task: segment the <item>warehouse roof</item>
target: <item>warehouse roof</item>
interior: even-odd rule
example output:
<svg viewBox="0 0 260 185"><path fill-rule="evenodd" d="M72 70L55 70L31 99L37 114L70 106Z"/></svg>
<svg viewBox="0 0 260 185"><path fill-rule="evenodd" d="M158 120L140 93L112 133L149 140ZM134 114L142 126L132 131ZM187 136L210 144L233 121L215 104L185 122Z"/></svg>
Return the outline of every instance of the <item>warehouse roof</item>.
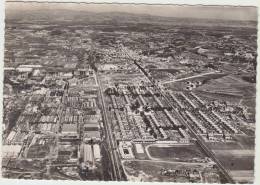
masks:
<svg viewBox="0 0 260 185"><path fill-rule="evenodd" d="M62 129L62 133L77 133L77 124L63 124Z"/></svg>

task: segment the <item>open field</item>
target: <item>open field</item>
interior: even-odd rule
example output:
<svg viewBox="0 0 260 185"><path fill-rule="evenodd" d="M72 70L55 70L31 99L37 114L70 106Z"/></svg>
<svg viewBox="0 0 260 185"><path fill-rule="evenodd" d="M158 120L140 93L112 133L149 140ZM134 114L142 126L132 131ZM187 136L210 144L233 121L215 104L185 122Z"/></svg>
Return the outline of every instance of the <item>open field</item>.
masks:
<svg viewBox="0 0 260 185"><path fill-rule="evenodd" d="M241 136L235 136L235 138L236 142L222 143L208 143L209 146L215 154L216 156L224 166L229 171L231 175L234 179L242 182L244 181L248 182L252 180L253 176L254 166L254 158L255 154L254 149L254 141L253 137ZM244 172L241 175L240 172Z"/></svg>
<svg viewBox="0 0 260 185"><path fill-rule="evenodd" d="M235 150L239 150L244 149L239 144L235 142L231 142L223 143L211 142L213 143L207 143L208 146L213 150L229 150L227 149Z"/></svg>
<svg viewBox="0 0 260 185"><path fill-rule="evenodd" d="M191 82L200 81L203 83L201 84L206 84L211 80L213 80L221 78L227 75L228 74L222 73L211 73L213 74L209 74L199 77L190 78L186 80L181 81L177 81L172 83L165 84L165 86L172 90L178 91L183 90L185 90L187 86L186 82L191 81ZM191 75L187 75L187 77L190 77L198 75L199 74L189 74Z"/></svg>
<svg viewBox="0 0 260 185"><path fill-rule="evenodd" d="M251 170L232 170L234 171L230 171L230 173L234 179L238 182L243 183L253 183L254 179L254 172Z"/></svg>
<svg viewBox="0 0 260 185"><path fill-rule="evenodd" d="M209 92L205 91L197 89L195 90L196 94L199 94L199 96L205 99L212 101L216 100L223 101L228 101L234 104L238 104L243 97L240 95L228 94L221 92L223 93ZM221 86L217 87L220 88L221 88Z"/></svg>
<svg viewBox="0 0 260 185"><path fill-rule="evenodd" d="M211 80L213 79L208 79L208 81L201 86L196 89L196 90L204 92L206 92L218 95L229 96L246 97L254 97L255 95L255 85L251 83L247 82L246 82L239 77L234 75L229 75L217 79Z"/></svg>
<svg viewBox="0 0 260 185"><path fill-rule="evenodd" d="M254 168L254 156L250 155L241 154L239 151L236 153L230 154L229 150L222 150L220 151L216 150L218 151L213 151L224 166L229 170L253 170Z"/></svg>
<svg viewBox="0 0 260 185"><path fill-rule="evenodd" d="M159 80L168 80L170 77L170 73L163 71L153 70L150 72L154 79Z"/></svg>
<svg viewBox="0 0 260 185"><path fill-rule="evenodd" d="M234 142L218 143L207 143L208 146L213 150L254 150L255 146L255 141L254 137L251 137L243 135L237 135L235 136L234 137Z"/></svg>
<svg viewBox="0 0 260 185"><path fill-rule="evenodd" d="M254 152L254 148L248 146L245 142L247 141L246 138L240 137L239 135L240 140L243 141L244 139L244 143L239 141L238 142L230 143L220 143L210 144L210 146L213 151L217 157L224 166L225 168L229 170L231 175L235 180L242 181L246 180L247 182L252 180L253 176L254 164L254 158L255 154ZM240 171L246 172L241 175Z"/></svg>
<svg viewBox="0 0 260 185"><path fill-rule="evenodd" d="M135 161L129 161L129 160L123 162L124 169L128 178L132 181L139 181L166 182L191 182L190 178L186 176L181 174L172 176L171 175L167 176L162 174L161 172L166 169L183 171L181 170L189 170L193 171L195 168L198 172L199 171L206 176L203 178L206 178L208 172L211 174L215 174L216 176L214 178L210 177L209 179L205 179L205 181L210 181L219 182L219 177L217 171L213 170L212 169L207 167L202 164L186 163L165 162L141 160ZM194 182L202 182L202 180L199 176L195 181L191 181Z"/></svg>
<svg viewBox="0 0 260 185"><path fill-rule="evenodd" d="M254 150L216 150L213 152L217 155L232 155L238 157L251 157L253 156L254 158Z"/></svg>
<svg viewBox="0 0 260 185"><path fill-rule="evenodd" d="M154 69L150 69L150 71L154 71L167 72L173 74L180 72L180 70L174 69L159 69L161 68L157 69L158 68Z"/></svg>
<svg viewBox="0 0 260 185"><path fill-rule="evenodd" d="M248 107L248 111L250 119L254 120L255 119L256 109L256 97L254 96L251 97L242 99L241 105L242 104L243 106L247 106Z"/></svg>
<svg viewBox="0 0 260 185"><path fill-rule="evenodd" d="M255 139L254 134L253 136L249 137L251 136L234 136L235 139L239 145L242 145L240 146L244 149L254 150L255 146Z"/></svg>

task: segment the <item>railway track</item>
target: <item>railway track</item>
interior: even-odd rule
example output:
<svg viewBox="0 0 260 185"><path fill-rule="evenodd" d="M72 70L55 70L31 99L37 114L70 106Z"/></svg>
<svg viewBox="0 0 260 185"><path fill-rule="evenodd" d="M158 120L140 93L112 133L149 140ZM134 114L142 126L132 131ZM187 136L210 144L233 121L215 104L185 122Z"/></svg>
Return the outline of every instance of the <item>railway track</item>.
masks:
<svg viewBox="0 0 260 185"><path fill-rule="evenodd" d="M98 74L96 74L97 80L98 83L102 106L104 118L104 127L106 134L106 139L109 147L108 150L110 151L111 155L112 170L113 174L113 178L112 180L118 181L122 180L121 170L120 166L119 158L117 152L117 146L115 142L111 128L109 124L105 103L103 92L102 84L101 84L99 79Z"/></svg>
<svg viewBox="0 0 260 185"><path fill-rule="evenodd" d="M174 107L170 100L169 100L161 89L148 74L140 64L135 60L134 59L134 63L143 73L158 90L163 97L164 97L168 104L172 107L175 114L177 116L179 121L181 121L182 124L185 125L196 139L197 141L197 143L207 155L213 159L213 160L217 165L227 181L230 183L234 184L235 182L229 174L229 172L222 164L211 150L207 145L203 139L198 135L196 133L187 122L184 121L182 117L179 113L175 111Z"/></svg>

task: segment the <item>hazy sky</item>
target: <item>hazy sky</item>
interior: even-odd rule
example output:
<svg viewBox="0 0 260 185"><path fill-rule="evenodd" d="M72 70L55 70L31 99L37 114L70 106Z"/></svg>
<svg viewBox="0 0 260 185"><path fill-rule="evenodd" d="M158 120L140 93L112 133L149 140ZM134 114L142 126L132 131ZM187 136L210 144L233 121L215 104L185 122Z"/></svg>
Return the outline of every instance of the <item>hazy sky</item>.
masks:
<svg viewBox="0 0 260 185"><path fill-rule="evenodd" d="M218 19L241 20L257 20L257 7L226 6L199 6L169 5L146 5L142 4L138 5L128 4L97 4L75 3L25 3L19 2L21 3L8 2L10 3L6 3L6 11L18 11L27 10L50 9L63 9L83 11L98 12L123 12L141 14L146 14L163 16L172 17L186 17L201 18Z"/></svg>

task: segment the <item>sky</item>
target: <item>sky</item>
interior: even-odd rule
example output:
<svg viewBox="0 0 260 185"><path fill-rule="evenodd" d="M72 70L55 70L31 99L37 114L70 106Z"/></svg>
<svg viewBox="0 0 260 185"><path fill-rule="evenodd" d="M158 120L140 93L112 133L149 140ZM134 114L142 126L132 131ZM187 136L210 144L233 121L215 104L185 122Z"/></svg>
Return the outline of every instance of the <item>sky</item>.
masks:
<svg viewBox="0 0 260 185"><path fill-rule="evenodd" d="M51 10L59 9L76 10L80 11L97 12L122 12L140 14L146 14L158 16L173 17L183 17L202 18L213 19L236 20L257 20L257 7L233 6L207 6L195 5L191 6L185 5L152 5L138 4L140 5L132 4L97 4L75 3L37 3L29 2L31 3L13 2L7 2L5 6L6 6L6 11L14 11L48 9L53 9Z"/></svg>

